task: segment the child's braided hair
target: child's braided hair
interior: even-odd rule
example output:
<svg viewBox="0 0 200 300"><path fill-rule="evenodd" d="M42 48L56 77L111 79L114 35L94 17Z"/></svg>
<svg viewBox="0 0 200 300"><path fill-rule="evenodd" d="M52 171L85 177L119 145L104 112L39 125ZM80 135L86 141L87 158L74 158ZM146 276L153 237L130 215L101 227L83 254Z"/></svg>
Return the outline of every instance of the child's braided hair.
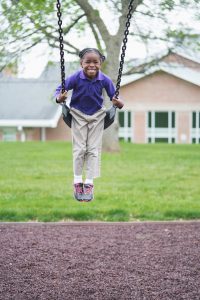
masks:
<svg viewBox="0 0 200 300"><path fill-rule="evenodd" d="M82 59L83 58L85 54L89 52L93 52L97 53L100 57L101 61L104 62L106 58L105 57L98 49L94 48L84 48L81 52L80 50L79 57Z"/></svg>

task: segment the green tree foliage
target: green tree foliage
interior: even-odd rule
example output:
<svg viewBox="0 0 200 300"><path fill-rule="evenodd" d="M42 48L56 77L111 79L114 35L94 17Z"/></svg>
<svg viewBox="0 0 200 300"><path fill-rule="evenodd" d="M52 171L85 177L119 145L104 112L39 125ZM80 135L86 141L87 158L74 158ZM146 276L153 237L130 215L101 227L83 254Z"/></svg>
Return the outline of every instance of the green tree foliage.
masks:
<svg viewBox="0 0 200 300"><path fill-rule="evenodd" d="M36 45L42 43L47 43L50 47L55 49L59 47L58 39L56 7L56 0L2 0L0 5L0 23L1 27L0 36L0 67L1 69L17 57L21 56L23 52L27 52ZM199 40L199 33L195 31L192 24L188 24L189 20L194 20L200 18L200 0L161 0L153 2L149 0L134 1L136 8L131 26L130 31L134 38L145 43L148 48L149 42L161 40L165 42L169 48L177 45L186 46L193 43L196 47L200 45ZM68 39L68 35L76 37L82 35L85 29L90 27L91 39L95 39L98 48L105 51L106 55L111 58L111 64L113 64L113 57L117 63L120 51L129 0L104 0L104 5L110 10L112 18L118 21L118 29L114 35L110 33L99 11L98 0L62 0L63 23L64 39L64 48L68 53L77 55L80 50L76 44L76 39ZM172 11L176 12L173 18L182 14L184 18L175 24L177 25L172 25L168 17ZM116 70L108 66L108 72L114 79L116 76ZM155 33L156 20L161 28L159 33ZM115 58L113 54L118 55Z"/></svg>

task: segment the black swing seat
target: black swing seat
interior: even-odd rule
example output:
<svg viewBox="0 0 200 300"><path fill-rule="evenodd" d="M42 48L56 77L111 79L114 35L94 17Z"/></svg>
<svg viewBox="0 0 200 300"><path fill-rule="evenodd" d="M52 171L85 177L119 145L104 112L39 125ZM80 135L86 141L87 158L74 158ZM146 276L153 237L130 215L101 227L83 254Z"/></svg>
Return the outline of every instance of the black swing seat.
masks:
<svg viewBox="0 0 200 300"><path fill-rule="evenodd" d="M108 128L114 121L115 120L116 110L117 107L113 105L108 109L106 111L106 115L104 121L104 129Z"/></svg>
<svg viewBox="0 0 200 300"><path fill-rule="evenodd" d="M62 109L63 119L66 124L71 128L72 115L70 113L70 109L64 102L62 105Z"/></svg>
<svg viewBox="0 0 200 300"><path fill-rule="evenodd" d="M112 104L111 108L107 109L106 111L106 115L104 121L104 129L108 128L114 121L115 120L116 110L117 107L113 105ZM70 108L64 103L63 105L62 103L62 109L63 119L66 124L71 128L71 126L72 116L70 112Z"/></svg>

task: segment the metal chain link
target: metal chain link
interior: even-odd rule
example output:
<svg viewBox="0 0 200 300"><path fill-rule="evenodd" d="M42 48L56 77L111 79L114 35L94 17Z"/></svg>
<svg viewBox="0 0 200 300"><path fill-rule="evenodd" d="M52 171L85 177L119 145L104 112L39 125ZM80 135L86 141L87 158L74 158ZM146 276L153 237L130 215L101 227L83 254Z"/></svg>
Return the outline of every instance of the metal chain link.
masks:
<svg viewBox="0 0 200 300"><path fill-rule="evenodd" d="M127 21L125 26L126 28L124 32L124 37L123 41L122 50L118 75L116 86L116 88L115 95L117 99L119 95L119 92L121 81L122 74L124 62L126 47L127 42L128 40L127 35L128 37L129 31L130 22L133 12L133 4L134 0L131 0L129 5L128 8Z"/></svg>
<svg viewBox="0 0 200 300"><path fill-rule="evenodd" d="M60 54L61 72L61 77L62 93L65 91L65 69L64 52L63 37L62 22L62 18L61 20L62 15L61 10L61 5L60 0L57 0L57 10L58 22L59 30L58 28L59 34L60 50Z"/></svg>

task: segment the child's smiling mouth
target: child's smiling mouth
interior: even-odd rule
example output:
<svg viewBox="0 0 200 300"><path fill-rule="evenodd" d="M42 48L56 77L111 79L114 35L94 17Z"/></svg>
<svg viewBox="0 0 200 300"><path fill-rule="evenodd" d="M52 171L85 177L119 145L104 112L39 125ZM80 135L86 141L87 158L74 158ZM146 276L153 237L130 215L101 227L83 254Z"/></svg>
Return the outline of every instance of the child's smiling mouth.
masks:
<svg viewBox="0 0 200 300"><path fill-rule="evenodd" d="M85 72L92 73L97 73L97 70L95 69L87 69L87 71Z"/></svg>

